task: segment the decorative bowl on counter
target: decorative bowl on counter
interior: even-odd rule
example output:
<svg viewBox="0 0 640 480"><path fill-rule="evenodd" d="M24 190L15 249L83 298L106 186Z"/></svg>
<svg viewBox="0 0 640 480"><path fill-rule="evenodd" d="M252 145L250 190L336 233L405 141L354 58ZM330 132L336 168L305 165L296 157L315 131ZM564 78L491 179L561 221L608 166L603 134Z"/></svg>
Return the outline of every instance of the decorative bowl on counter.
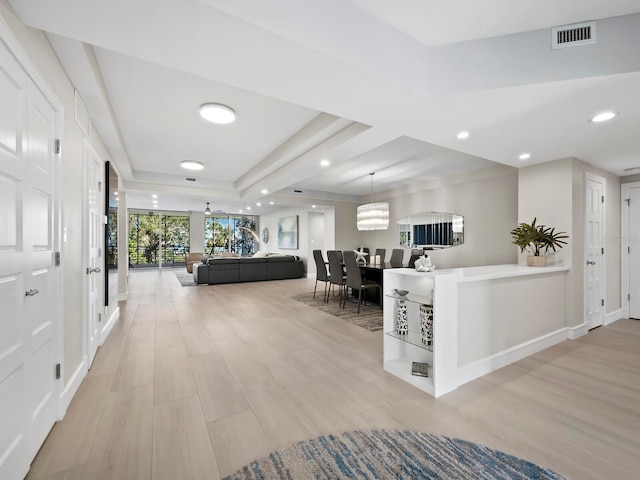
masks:
<svg viewBox="0 0 640 480"><path fill-rule="evenodd" d="M399 296L406 296L409 292L408 290L394 289L394 293L398 295Z"/></svg>

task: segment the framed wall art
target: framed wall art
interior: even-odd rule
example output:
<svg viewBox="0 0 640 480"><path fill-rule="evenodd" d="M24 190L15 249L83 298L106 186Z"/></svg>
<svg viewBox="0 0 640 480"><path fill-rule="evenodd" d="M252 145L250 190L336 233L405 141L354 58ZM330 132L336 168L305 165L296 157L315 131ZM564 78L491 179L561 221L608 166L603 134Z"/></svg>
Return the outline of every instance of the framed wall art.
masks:
<svg viewBox="0 0 640 480"><path fill-rule="evenodd" d="M298 215L291 216L278 219L278 248L285 249L298 249Z"/></svg>

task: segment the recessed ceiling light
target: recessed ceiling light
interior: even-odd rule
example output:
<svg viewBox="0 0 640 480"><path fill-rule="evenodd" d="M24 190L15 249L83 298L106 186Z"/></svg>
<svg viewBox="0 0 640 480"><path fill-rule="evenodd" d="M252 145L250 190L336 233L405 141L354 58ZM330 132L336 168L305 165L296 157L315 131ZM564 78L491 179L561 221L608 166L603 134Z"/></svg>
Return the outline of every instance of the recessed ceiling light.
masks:
<svg viewBox="0 0 640 480"><path fill-rule="evenodd" d="M241 209L240 208L239 213L243 213L243 210Z"/></svg>
<svg viewBox="0 0 640 480"><path fill-rule="evenodd" d="M328 159L323 159L320 161L320 165L324 167L328 167L331 163Z"/></svg>
<svg viewBox="0 0 640 480"><path fill-rule="evenodd" d="M316 208L316 205L312 205L312 208Z"/></svg>
<svg viewBox="0 0 640 480"><path fill-rule="evenodd" d="M156 194L152 194L152 198L158 198L158 195Z"/></svg>
<svg viewBox="0 0 640 480"><path fill-rule="evenodd" d="M458 139L465 139L469 137L469 132L465 131L462 131L458 133L457 136Z"/></svg>
<svg viewBox="0 0 640 480"><path fill-rule="evenodd" d="M192 170L202 170L204 167L203 163L196 161L190 160L186 160L181 162L181 167L185 169Z"/></svg>
<svg viewBox="0 0 640 480"><path fill-rule="evenodd" d="M264 196L265 195L269 193L267 189L262 189L261 192Z"/></svg>
<svg viewBox="0 0 640 480"><path fill-rule="evenodd" d="M261 206L261 202L256 202L256 206Z"/></svg>
<svg viewBox="0 0 640 480"><path fill-rule="evenodd" d="M114 192L114 195L117 196L118 196L119 193L118 192Z"/></svg>
<svg viewBox="0 0 640 480"><path fill-rule="evenodd" d="M599 114L598 114L591 118L591 122L598 123L607 121L615 117L617 114L616 112L606 111L608 112L603 112Z"/></svg>
<svg viewBox="0 0 640 480"><path fill-rule="evenodd" d="M247 205L246 210L251 210L251 208L252 207L248 206Z"/></svg>
<svg viewBox="0 0 640 480"><path fill-rule="evenodd" d="M200 106L200 114L204 119L213 123L224 124L232 123L235 119L235 112L229 107L225 105L213 103L208 103Z"/></svg>
<svg viewBox="0 0 640 480"><path fill-rule="evenodd" d="M522 153L519 157L520 160L526 160L530 158L532 156L528 153Z"/></svg>
<svg viewBox="0 0 640 480"><path fill-rule="evenodd" d="M269 205L274 205L274 203L272 200L270 203L269 201Z"/></svg>

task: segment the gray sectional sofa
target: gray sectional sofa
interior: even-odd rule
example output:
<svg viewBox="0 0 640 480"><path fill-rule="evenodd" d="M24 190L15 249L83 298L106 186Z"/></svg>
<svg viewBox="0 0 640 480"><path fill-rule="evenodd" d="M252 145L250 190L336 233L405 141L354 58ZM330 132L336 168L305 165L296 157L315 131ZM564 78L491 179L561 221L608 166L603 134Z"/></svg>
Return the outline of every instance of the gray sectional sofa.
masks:
<svg viewBox="0 0 640 480"><path fill-rule="evenodd" d="M215 257L204 259L202 264L193 264L193 277L196 284L216 284L274 280L300 278L304 276L303 261L294 256L270 256L268 257L243 257L235 258Z"/></svg>

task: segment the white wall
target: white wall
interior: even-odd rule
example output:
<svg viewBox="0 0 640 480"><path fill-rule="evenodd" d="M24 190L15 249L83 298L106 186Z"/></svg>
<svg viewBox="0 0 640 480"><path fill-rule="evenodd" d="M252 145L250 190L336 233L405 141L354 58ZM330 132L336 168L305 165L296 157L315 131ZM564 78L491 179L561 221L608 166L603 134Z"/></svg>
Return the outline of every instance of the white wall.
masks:
<svg viewBox="0 0 640 480"><path fill-rule="evenodd" d="M62 160L63 189L62 194L62 221L66 234L66 241L62 247L63 289L63 338L64 350L63 354L65 387L71 376L82 363L83 347L83 293L82 257L83 245L82 241L84 169L83 160L83 133L74 118L74 89L44 34L40 31L25 27L17 18L6 0L0 0L0 14L37 68L46 80L64 106L64 114ZM103 161L109 161L110 157L101 141L95 134L95 130L91 127L89 142Z"/></svg>
<svg viewBox="0 0 640 480"><path fill-rule="evenodd" d="M307 275L316 275L316 269L315 262L311 260L313 259L312 251L318 249L326 252L324 245L324 212L308 212L308 219L309 231L307 251L307 255L309 260L307 263Z"/></svg>
<svg viewBox="0 0 640 480"><path fill-rule="evenodd" d="M431 95L446 95L458 92L484 90L571 79L579 77L594 77L638 71L640 60L636 47L640 41L640 14L627 15L597 20L597 43L573 48L551 49L551 28L544 29L439 46L429 48L429 90Z"/></svg>
<svg viewBox="0 0 640 480"><path fill-rule="evenodd" d="M407 215L429 211L461 214L464 218L464 244L443 250L428 252L437 269L472 266L517 263L517 247L511 243L510 231L517 225L518 176L515 168L500 166L462 176L447 184L426 185L424 189L401 195L389 197L377 196L374 201L388 201L390 205L390 228L384 231L358 232L357 240L343 248L355 248L361 244L372 251L377 248L386 248L386 261L390 258L392 248L401 248L398 243L397 221ZM408 262L410 249L405 249L404 263ZM351 221L354 227L356 215L354 209Z"/></svg>
<svg viewBox="0 0 640 480"><path fill-rule="evenodd" d="M519 169L518 221L529 222L535 217L542 223L568 233L570 237L567 245L555 254L550 255L549 264L562 264L572 267L567 276L567 326L577 326L584 322L584 273L585 173L589 172L605 178L605 257L605 313L611 313L621 308L620 261L620 178L573 158L569 158Z"/></svg>
<svg viewBox="0 0 640 480"><path fill-rule="evenodd" d="M308 252L309 236L309 219L308 214L311 209L302 207L284 209L267 215L260 215L260 233L266 226L270 233L268 243L262 242L262 234L259 235L261 239L259 247L259 251L270 253L278 253L298 256L305 262L305 272L307 267L307 262L310 252ZM278 247L278 240L277 236L278 228L278 219L287 217L297 215L298 219L298 249L282 249Z"/></svg>
<svg viewBox="0 0 640 480"><path fill-rule="evenodd" d="M201 252L202 253L209 253L204 251L204 213L191 211L189 215L190 217L190 229L189 244L190 252L195 253Z"/></svg>

